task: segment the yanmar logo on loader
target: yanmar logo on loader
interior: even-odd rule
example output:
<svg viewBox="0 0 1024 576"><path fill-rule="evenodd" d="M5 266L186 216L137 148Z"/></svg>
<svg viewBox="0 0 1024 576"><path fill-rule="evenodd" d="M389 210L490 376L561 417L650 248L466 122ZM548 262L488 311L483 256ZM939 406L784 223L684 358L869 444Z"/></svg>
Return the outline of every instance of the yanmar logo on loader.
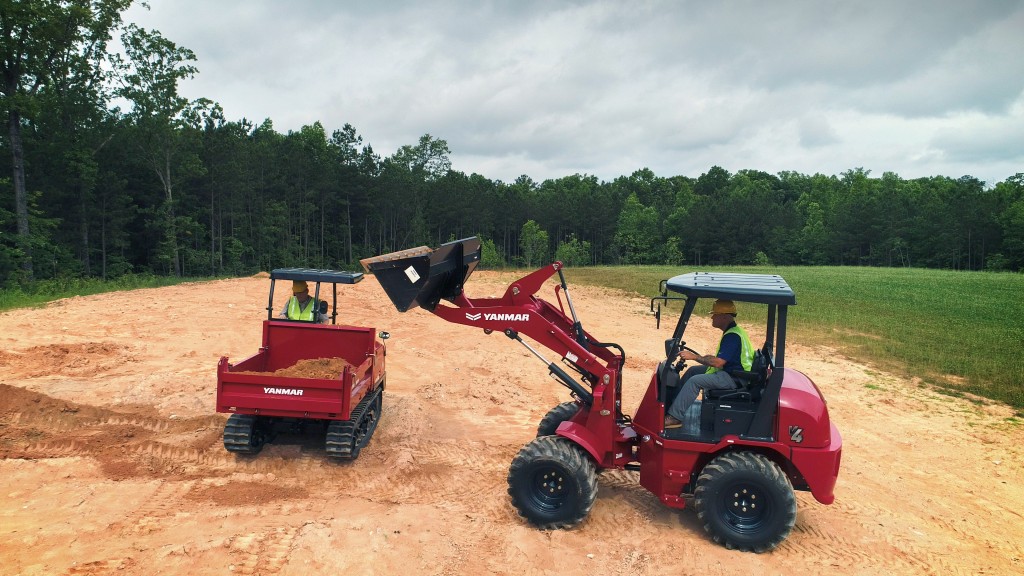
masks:
<svg viewBox="0 0 1024 576"><path fill-rule="evenodd" d="M304 391L300 389L276 388L270 387L264 387L265 394L287 395L294 396L302 396Z"/></svg>
<svg viewBox="0 0 1024 576"><path fill-rule="evenodd" d="M467 320L474 321L480 320L481 316L485 321L502 321L525 322L530 320L530 315L527 313L500 314L492 313L467 313L465 315Z"/></svg>

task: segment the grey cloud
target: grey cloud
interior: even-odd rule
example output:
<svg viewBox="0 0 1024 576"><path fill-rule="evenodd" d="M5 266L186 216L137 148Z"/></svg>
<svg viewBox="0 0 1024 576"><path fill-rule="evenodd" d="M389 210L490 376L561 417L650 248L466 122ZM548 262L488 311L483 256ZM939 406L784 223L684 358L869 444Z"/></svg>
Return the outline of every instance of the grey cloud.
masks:
<svg viewBox="0 0 1024 576"><path fill-rule="evenodd" d="M825 116L821 114L813 114L801 118L799 122L799 141L802 146L810 148L815 148L837 143L839 139L834 129Z"/></svg>
<svg viewBox="0 0 1024 576"><path fill-rule="evenodd" d="M536 180L587 171L607 180L646 166L661 175L698 175L715 163L741 169L823 171L838 161L841 171L864 161L877 172L905 166L942 173L947 162L971 160L979 172L1006 147L1019 144L1011 134L998 138L1000 124L1019 126L1022 113L1015 103L1024 87L1024 35L1024 1L784 2L613 1L445 2L226 1L151 0L154 9L140 22L198 53L201 75L187 85L187 95L220 101L229 118L272 119L278 131L294 130L319 119L329 131L350 122L379 154L388 155L427 132L450 143L454 169L509 181L526 172Z"/></svg>

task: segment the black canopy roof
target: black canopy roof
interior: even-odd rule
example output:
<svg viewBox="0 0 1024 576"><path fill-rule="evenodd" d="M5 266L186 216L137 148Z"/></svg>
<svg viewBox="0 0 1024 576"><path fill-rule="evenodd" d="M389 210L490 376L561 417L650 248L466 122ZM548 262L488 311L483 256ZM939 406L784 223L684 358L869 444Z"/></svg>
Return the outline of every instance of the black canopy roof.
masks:
<svg viewBox="0 0 1024 576"><path fill-rule="evenodd" d="M337 271L322 269L296 268L280 268L271 271L270 276L272 280L300 280L310 282L324 282L340 284L354 284L362 280L364 274L360 272Z"/></svg>
<svg viewBox="0 0 1024 576"><path fill-rule="evenodd" d="M795 293L780 275L706 272L694 272L673 277L666 282L667 289L684 295L702 298L713 298L765 304L796 305Z"/></svg>

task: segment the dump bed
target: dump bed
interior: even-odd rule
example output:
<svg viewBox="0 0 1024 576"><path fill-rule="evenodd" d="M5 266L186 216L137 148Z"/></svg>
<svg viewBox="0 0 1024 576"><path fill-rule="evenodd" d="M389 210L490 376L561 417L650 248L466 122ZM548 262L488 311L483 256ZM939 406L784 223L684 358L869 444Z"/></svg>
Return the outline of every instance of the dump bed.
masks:
<svg viewBox="0 0 1024 576"><path fill-rule="evenodd" d="M228 357L222 357L218 365L217 411L252 415L334 420L348 420L352 410L364 396L383 385L384 371L384 346L376 340L374 328L315 324L282 320L266 320L263 325L263 344L258 353L235 364L229 363ZM340 359L345 361L330 363L339 366L338 374L303 376L300 370L285 370L303 367L298 363L320 359Z"/></svg>

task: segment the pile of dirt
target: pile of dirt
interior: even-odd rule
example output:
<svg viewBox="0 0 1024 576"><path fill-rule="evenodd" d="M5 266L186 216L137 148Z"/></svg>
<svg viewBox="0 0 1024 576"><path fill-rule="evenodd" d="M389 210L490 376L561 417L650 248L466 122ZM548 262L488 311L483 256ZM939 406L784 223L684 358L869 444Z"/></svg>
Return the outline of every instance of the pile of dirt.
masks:
<svg viewBox="0 0 1024 576"><path fill-rule="evenodd" d="M261 375L265 376L270 375L284 377L315 379L339 379L346 367L353 367L350 363L341 358L302 359L294 365L271 372L260 372L248 371L232 372L236 374Z"/></svg>
<svg viewBox="0 0 1024 576"><path fill-rule="evenodd" d="M107 342L86 342L84 343L68 343L33 346L23 350L0 352L0 367L12 376L29 378L53 375L84 376L121 368L124 363L136 361L132 348L126 345Z"/></svg>

